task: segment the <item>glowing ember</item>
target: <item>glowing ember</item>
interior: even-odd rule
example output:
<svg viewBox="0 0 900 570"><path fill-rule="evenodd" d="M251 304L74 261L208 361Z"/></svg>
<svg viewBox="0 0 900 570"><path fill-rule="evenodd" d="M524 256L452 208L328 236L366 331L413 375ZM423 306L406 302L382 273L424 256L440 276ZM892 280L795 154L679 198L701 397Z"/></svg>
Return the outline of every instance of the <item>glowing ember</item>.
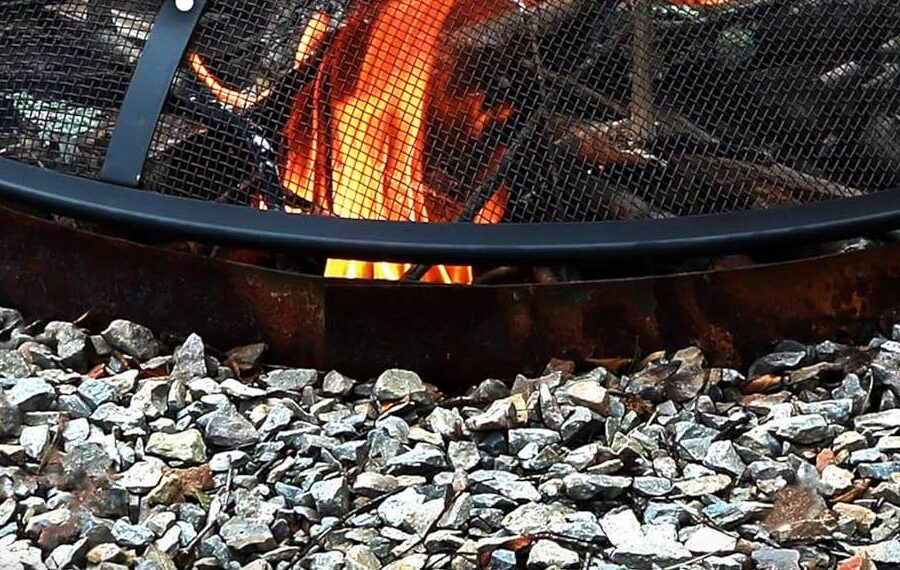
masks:
<svg viewBox="0 0 900 570"><path fill-rule="evenodd" d="M487 122L508 118L511 109L483 109L483 95L476 92L457 93L448 88L450 71L437 65L442 34L450 28L490 15L490 9L475 5L469 0L384 0L372 3L358 3L347 16L347 24L337 34L325 54L315 79L298 96L286 128L287 158L281 181L286 189L342 218L419 222L439 221L429 207L430 190L425 183L427 131L430 120L453 122L462 131L477 139ZM352 278L400 279L410 264L332 259L328 261L325 276ZM448 283L471 283L471 267L434 266L424 277L425 281ZM508 189L502 187L475 218L476 223L499 223L506 204ZM504 1L501 9L515 9L515 3Z"/></svg>

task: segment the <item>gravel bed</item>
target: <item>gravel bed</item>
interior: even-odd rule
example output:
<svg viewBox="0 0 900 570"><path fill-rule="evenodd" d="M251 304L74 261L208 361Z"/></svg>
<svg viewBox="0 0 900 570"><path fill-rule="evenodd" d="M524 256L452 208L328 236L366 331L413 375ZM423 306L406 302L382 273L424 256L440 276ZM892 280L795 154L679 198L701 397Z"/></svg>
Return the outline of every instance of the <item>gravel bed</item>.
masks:
<svg viewBox="0 0 900 570"><path fill-rule="evenodd" d="M262 365L264 346L251 344L220 355L195 334L170 347L141 325L117 319L98 335L69 322L30 322L10 308L0 313L0 569L302 569L538 569L699 568L712 570L900 568L900 327L891 338L875 337L865 346L783 342L744 371L707 367L700 349L689 347L672 354L654 354L615 373L603 367L577 374L570 362L553 361L541 377L483 381L465 396L446 398L412 371L388 370L373 379L351 379L339 373Z"/></svg>

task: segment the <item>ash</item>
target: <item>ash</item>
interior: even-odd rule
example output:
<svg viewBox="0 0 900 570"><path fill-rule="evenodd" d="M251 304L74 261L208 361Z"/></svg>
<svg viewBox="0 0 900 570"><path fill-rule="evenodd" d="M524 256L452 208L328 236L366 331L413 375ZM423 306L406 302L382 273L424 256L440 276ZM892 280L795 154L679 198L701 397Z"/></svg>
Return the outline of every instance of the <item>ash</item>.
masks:
<svg viewBox="0 0 900 570"><path fill-rule="evenodd" d="M219 354L195 334L170 343L141 325L118 319L97 335L69 322L32 322L10 308L0 313L0 569L333 569L548 569L691 568L712 570L829 568L854 569L894 568L900 560L900 328L863 346L783 342L743 371L708 366L698 348L649 355L641 361L611 360L585 373L564 361L552 361L542 377L483 381L463 397L446 397L412 371L388 370L373 379L353 379L338 373L263 365L264 345L249 345Z"/></svg>

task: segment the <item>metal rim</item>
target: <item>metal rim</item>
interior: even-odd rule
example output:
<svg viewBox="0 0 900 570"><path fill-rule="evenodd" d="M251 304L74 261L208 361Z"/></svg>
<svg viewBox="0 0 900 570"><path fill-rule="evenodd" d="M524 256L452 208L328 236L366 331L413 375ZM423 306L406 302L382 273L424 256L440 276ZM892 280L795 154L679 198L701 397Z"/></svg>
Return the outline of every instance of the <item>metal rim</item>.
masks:
<svg viewBox="0 0 900 570"><path fill-rule="evenodd" d="M0 158L0 193L10 199L35 204L56 212L81 218L161 231L173 236L253 247L305 251L347 257L391 260L463 262L522 262L555 259L724 253L786 243L840 238L892 229L900 225L900 189L864 196L789 207L665 219L579 223L508 224L418 224L294 215L164 195L68 175Z"/></svg>

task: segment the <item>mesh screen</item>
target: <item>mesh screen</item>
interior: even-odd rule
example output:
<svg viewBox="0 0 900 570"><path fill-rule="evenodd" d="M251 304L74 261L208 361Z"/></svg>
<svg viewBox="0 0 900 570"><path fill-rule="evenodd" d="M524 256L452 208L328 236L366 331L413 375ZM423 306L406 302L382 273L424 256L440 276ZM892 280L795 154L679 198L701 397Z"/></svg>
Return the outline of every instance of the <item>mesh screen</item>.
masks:
<svg viewBox="0 0 900 570"><path fill-rule="evenodd" d="M147 189L200 199L320 215L407 221L520 222L577 221L664 217L754 209L865 194L900 186L900 2L887 0L210 0L174 83L142 179ZM81 175L96 176L116 113L159 1L118 0L50 2L7 0L0 7L2 115L0 119L0 147L6 156Z"/></svg>
<svg viewBox="0 0 900 570"><path fill-rule="evenodd" d="M97 1L68 1L4 0L0 6L0 155L76 175L95 176L99 173L118 110L161 0Z"/></svg>

